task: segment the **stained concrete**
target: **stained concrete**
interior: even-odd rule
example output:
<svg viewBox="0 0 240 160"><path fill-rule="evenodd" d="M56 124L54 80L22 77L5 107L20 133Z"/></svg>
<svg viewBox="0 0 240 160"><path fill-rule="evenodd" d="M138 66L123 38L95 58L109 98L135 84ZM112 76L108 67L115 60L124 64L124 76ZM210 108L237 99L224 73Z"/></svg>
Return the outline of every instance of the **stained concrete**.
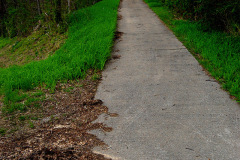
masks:
<svg viewBox="0 0 240 160"><path fill-rule="evenodd" d="M240 107L235 101L230 99L228 94L222 90L217 82L206 74L196 60L168 29L163 25L157 17L142 0L123 0L122 7L119 13L122 17L118 26L120 32L123 32L121 39L116 43L113 54L121 55L121 59L111 60L103 73L103 79L98 89L96 98L102 99L109 108L109 112L118 113L119 117L111 117L107 115L102 115L97 121L102 122L114 128L112 132L106 133L97 130L92 131L102 140L109 145L107 149L101 148L95 148L94 151L113 159L140 160L209 160L240 160Z"/></svg>

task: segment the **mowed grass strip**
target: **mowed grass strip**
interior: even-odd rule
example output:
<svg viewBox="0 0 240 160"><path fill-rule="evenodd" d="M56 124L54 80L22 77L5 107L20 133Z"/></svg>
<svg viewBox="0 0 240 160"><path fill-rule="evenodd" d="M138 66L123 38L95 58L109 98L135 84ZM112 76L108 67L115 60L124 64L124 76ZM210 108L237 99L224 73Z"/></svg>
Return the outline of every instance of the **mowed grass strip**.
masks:
<svg viewBox="0 0 240 160"><path fill-rule="evenodd" d="M18 107L12 105L16 100L16 96L19 90L30 90L39 85L47 86L49 88L54 88L58 80L70 80L78 78L84 78L84 77L88 69L103 69L106 62L110 55L117 23L117 13L119 2L119 0L104 0L90 7L73 12L70 17L70 24L68 38L65 43L56 53L45 60L31 62L23 66L12 66L8 68L0 68L0 97L4 95L4 110L18 110ZM21 101L21 99L17 101Z"/></svg>
<svg viewBox="0 0 240 160"><path fill-rule="evenodd" d="M220 82L225 90L229 91L232 96L235 96L237 101L240 102L240 37L217 31L204 31L204 27L198 22L193 22L175 17L173 13L169 9L163 5L157 0L144 0L150 7L159 17L174 33L183 43L194 56L198 59L199 63L203 65L210 73L214 78Z"/></svg>

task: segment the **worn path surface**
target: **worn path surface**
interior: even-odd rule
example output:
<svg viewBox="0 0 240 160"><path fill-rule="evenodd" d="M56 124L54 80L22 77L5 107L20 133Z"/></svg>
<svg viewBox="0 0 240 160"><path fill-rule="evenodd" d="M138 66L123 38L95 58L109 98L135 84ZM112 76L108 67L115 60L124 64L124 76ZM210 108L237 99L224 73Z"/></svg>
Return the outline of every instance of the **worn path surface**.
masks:
<svg viewBox="0 0 240 160"><path fill-rule="evenodd" d="M92 131L109 145L108 149L95 148L95 152L103 154L107 157L114 159L139 160L156 160L154 159L164 160L240 160L240 107L235 101L231 100L226 92L220 89L219 84L213 79L206 75L202 68L194 58L169 30L161 23L157 17L142 0L123 0L122 7L119 13L123 17L119 22L119 31L123 32L122 38L116 45L114 54L122 55L120 59L112 60L108 65L103 73L103 80L99 87L96 98L102 99L109 108L110 112L118 113L119 117L110 117L103 115L98 121L103 122L112 127L113 131L108 133L104 133L100 131Z"/></svg>

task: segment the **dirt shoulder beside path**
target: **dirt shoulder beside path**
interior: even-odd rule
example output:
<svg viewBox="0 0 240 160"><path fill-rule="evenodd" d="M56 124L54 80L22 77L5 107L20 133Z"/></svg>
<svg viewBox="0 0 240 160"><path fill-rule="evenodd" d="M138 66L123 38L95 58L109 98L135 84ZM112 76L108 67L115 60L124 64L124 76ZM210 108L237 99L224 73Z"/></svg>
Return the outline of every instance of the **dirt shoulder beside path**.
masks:
<svg viewBox="0 0 240 160"><path fill-rule="evenodd" d="M104 142L100 140L94 135L87 132L94 129L99 129L106 133L113 130L102 123L92 123L100 114L104 113L108 114L108 108L102 104L102 100L95 100L94 98L101 76L100 72L96 73L90 72L85 80L70 81L66 83L57 83L55 94L51 94L46 91L47 97L41 104L40 109L34 111L30 114L41 115L41 118L33 123L34 127L30 128L26 125L15 122L15 126L13 121L5 121L5 127L14 128L18 124L19 129L12 134L0 138L0 159L84 159L88 160L93 159L105 160L104 156L93 153L91 149L96 146L105 146ZM3 122L5 117L1 117Z"/></svg>

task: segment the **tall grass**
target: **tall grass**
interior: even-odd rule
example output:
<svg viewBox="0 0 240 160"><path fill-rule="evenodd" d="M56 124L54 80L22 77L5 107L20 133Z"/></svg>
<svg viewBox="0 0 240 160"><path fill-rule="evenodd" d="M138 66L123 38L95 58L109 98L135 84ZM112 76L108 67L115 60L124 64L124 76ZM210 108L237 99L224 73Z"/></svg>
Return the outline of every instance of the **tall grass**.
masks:
<svg viewBox="0 0 240 160"><path fill-rule="evenodd" d="M57 81L65 79L70 79L83 78L85 75L87 70L91 68L94 69L103 69L104 65L110 54L117 22L117 12L119 0L104 0L90 7L73 12L70 17L69 37L66 42L56 53L45 60L39 61L35 61L23 66L14 66L4 69L0 67L0 94L4 96L5 107L14 107L18 110L18 107L10 105L15 102L15 101L18 90L30 90L39 85L46 85L47 87L54 88Z"/></svg>
<svg viewBox="0 0 240 160"><path fill-rule="evenodd" d="M168 26L175 34L184 44L195 56L198 60L222 85L222 87L230 92L230 94L236 97L239 102L240 100L240 41L240 36L235 36L222 32L215 31L207 32L203 30L204 27L200 23L174 18L174 16L168 8L164 7L159 0L144 0L152 9Z"/></svg>

